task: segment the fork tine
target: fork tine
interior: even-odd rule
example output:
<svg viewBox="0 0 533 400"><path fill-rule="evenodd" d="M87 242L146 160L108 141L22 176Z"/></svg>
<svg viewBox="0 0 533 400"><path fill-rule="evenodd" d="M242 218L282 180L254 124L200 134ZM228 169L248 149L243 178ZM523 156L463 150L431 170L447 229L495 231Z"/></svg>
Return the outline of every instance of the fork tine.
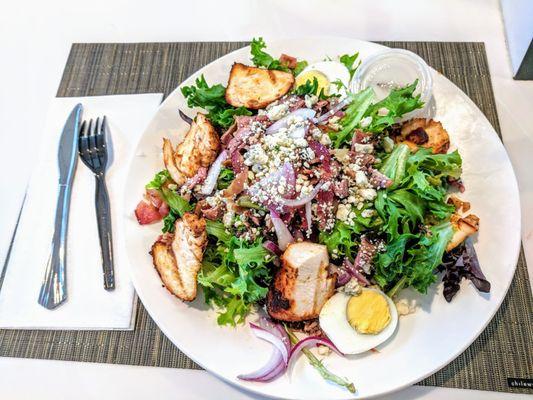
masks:
<svg viewBox="0 0 533 400"><path fill-rule="evenodd" d="M79 138L79 142L78 144L79 148L79 152L83 155L87 150L88 149L87 142L87 124L84 120L80 128Z"/></svg>

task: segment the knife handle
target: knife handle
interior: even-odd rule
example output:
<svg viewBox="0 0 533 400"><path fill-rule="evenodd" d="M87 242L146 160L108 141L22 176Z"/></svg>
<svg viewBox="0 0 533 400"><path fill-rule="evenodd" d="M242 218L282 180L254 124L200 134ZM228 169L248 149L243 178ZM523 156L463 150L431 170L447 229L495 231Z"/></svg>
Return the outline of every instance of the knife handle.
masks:
<svg viewBox="0 0 533 400"><path fill-rule="evenodd" d="M104 282L104 288L107 290L115 290L114 264L111 217L109 197L105 181L105 175L101 173L99 174L95 174L96 181L95 202L97 221L101 250Z"/></svg>
<svg viewBox="0 0 533 400"><path fill-rule="evenodd" d="M66 264L67 240L69 211L71 192L71 185L60 184L56 208L54 231L51 252L47 265L38 300L39 304L48 309L54 309L67 299Z"/></svg>

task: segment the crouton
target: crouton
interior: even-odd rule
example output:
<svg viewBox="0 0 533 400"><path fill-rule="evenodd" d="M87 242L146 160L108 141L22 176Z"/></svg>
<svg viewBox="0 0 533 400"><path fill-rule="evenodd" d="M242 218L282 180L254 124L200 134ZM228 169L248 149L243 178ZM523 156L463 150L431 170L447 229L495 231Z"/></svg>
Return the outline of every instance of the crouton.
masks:
<svg viewBox="0 0 533 400"><path fill-rule="evenodd" d="M250 109L258 109L266 107L267 105L285 95L291 88L294 82L294 78L292 73L275 70L268 70L244 65L236 62L232 67L225 95L226 101L234 107L238 107L243 106Z"/></svg>
<svg viewBox="0 0 533 400"><path fill-rule="evenodd" d="M395 139L399 143L403 143L409 146L413 150L419 149L417 147L431 148L434 154L445 153L447 152L450 144L449 135L440 122L432 120L428 120L421 118L417 118L406 122L401 129L401 134Z"/></svg>

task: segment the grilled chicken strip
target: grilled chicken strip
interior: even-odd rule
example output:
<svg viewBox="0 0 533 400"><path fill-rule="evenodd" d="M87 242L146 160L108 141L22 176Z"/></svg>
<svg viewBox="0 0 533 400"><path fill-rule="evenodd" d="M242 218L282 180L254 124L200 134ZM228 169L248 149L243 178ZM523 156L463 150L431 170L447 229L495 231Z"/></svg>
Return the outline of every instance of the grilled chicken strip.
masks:
<svg viewBox="0 0 533 400"><path fill-rule="evenodd" d="M405 123L402 127L400 136L396 140L409 146L415 152L418 147L431 148L434 154L442 153L443 154L447 152L450 144L449 135L440 122L432 120L433 119L427 120L423 118L416 118Z"/></svg>
<svg viewBox="0 0 533 400"><path fill-rule="evenodd" d="M268 70L244 65L236 62L232 67L225 95L226 101L234 107L238 107L243 106L250 109L258 109L266 107L267 105L285 95L290 89L294 82L294 77L292 73L275 70Z"/></svg>
<svg viewBox="0 0 533 400"><path fill-rule="evenodd" d="M328 273L329 259L326 246L310 242L298 242L289 245L281 257L282 265L275 276L267 297L267 310L271 317L284 321L302 321L317 318L324 304L334 294L336 277Z"/></svg>
<svg viewBox="0 0 533 400"><path fill-rule="evenodd" d="M176 183L179 186L183 185L188 179L193 177L201 167L207 168L213 163L217 156L220 148L220 140L214 128L204 114L198 113L189 130L181 143L177 147L175 152L169 139L164 139L163 148L163 158L165 166L171 177Z"/></svg>
<svg viewBox="0 0 533 400"><path fill-rule="evenodd" d="M177 220L175 224L175 231L173 239L170 243L162 239L156 241L152 247L151 253L154 265L161 278L164 285L170 292L182 300L187 301L191 301L195 299L197 292L197 274L201 267L204 252L207 242L206 223L204 219L194 214L186 213L182 218Z"/></svg>
<svg viewBox="0 0 533 400"><path fill-rule="evenodd" d="M452 215L450 220L454 229L453 235L450 241L447 246L446 250L447 252L453 249L463 242L467 237L472 235L479 230L479 219L476 215L472 214L462 218L458 214Z"/></svg>

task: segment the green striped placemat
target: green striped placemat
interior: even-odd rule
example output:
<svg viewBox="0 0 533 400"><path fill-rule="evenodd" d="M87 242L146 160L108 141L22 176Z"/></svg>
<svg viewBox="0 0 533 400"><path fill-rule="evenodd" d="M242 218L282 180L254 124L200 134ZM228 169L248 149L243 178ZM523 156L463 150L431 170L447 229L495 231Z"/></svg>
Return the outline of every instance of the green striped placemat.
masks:
<svg viewBox="0 0 533 400"><path fill-rule="evenodd" d="M242 47L246 43L145 43L141 44L73 44L57 95L61 97L158 92L164 92L166 96L185 78L204 65L233 50ZM523 253L521 253L516 274L506 299L490 325L467 350L449 365L420 383L426 385L485 390L528 393L528 389L511 388L507 378L533 378L533 355L531 348L533 341L533 302ZM0 356L79 361L199 369L197 365L189 359L166 338L149 316L143 306L139 304L134 331L36 331L0 330ZM388 46L408 49L421 55L428 63L455 83L476 103L499 133L499 126L484 47L482 43L408 42L384 42Z"/></svg>

